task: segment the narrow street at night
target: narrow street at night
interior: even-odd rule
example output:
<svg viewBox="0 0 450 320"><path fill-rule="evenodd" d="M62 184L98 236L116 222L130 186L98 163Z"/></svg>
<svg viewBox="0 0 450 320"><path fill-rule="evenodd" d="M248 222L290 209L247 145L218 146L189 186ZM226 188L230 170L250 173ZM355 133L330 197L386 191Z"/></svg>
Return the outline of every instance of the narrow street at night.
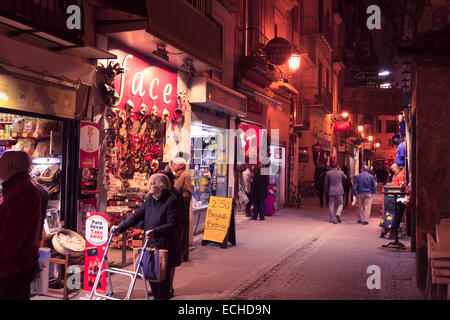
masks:
<svg viewBox="0 0 450 320"><path fill-rule="evenodd" d="M422 295L415 285L415 254L409 250L409 238L402 241L408 246L408 250L398 252L386 250L381 246L392 240L378 238L380 229L378 225L381 216L375 211L368 225L357 224L357 214L355 208L344 209L342 223L336 225L328 223L328 209L318 207L318 198L305 198L301 209L292 208L280 210L275 216L267 217L265 221L253 221L243 215L237 215L237 246L229 246L226 250L216 246L201 246L201 235L195 240L195 249L191 253L191 261L185 263L179 268L174 282L175 296L172 300L208 300L212 299L227 300L369 300L373 299L408 300L424 299ZM381 288L368 290L367 281L371 274L366 271L370 265L380 266L381 275ZM128 278L113 275L114 294L118 297L125 295L129 282ZM132 299L144 299L143 283L138 280ZM120 259L120 252L116 251L111 259ZM374 208L379 207L375 200Z"/></svg>
<svg viewBox="0 0 450 320"><path fill-rule="evenodd" d="M336 311L325 304L384 301L377 311L378 316L395 317L383 304L407 300L413 307L450 300L450 154L447 143L450 133L450 0L0 0L0 301L57 301L101 306L94 313L103 318L107 300L133 300L128 305L144 303L151 316L161 311L164 319L178 318L183 320L247 318L271 319L319 302L314 311ZM39 306L43 314L54 317L52 310ZM296 317L311 316L305 311Z"/></svg>

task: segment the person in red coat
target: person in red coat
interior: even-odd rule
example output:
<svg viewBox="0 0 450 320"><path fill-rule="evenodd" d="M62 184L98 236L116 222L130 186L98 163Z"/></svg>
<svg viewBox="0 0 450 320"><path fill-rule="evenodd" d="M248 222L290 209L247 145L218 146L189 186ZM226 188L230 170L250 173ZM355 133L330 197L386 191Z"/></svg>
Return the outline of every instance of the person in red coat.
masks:
<svg viewBox="0 0 450 320"><path fill-rule="evenodd" d="M30 160L28 154L22 151L5 151L0 158L0 178L3 182L3 192L0 199L0 300L30 300L30 285L36 274L39 255L39 245L41 218L41 199L39 191L33 184L29 175Z"/></svg>

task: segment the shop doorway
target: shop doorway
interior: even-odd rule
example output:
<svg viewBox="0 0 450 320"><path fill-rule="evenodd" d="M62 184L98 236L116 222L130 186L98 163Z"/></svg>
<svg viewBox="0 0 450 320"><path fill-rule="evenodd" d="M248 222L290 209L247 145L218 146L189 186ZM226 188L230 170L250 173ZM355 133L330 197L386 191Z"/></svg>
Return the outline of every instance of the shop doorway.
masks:
<svg viewBox="0 0 450 320"><path fill-rule="evenodd" d="M216 135L221 134L225 137L226 129L204 124L201 122L192 122L191 127L191 156L190 173L194 191L192 201L194 211L206 209L208 205L210 196L214 196L227 197L228 180L227 177L228 170L225 158L219 159L220 156L226 157L226 140L221 144Z"/></svg>

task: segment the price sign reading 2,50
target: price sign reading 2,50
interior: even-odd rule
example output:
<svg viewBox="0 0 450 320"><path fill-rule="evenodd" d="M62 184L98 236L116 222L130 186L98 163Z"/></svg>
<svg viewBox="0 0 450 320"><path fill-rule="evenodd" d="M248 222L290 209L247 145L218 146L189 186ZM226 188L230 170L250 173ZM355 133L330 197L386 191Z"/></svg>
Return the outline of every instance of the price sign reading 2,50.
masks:
<svg viewBox="0 0 450 320"><path fill-rule="evenodd" d="M214 208L226 209L228 210L230 208L231 204L229 201L222 200L216 201L215 199L211 201L211 208L216 209Z"/></svg>

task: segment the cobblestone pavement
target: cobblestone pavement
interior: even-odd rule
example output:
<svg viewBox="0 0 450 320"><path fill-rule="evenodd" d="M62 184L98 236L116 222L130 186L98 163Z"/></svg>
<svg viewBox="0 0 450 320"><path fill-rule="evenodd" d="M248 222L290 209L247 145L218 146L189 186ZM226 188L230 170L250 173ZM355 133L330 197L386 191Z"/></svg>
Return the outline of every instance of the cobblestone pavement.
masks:
<svg viewBox="0 0 450 320"><path fill-rule="evenodd" d="M422 294L415 286L415 253L408 250L399 252L381 249L382 244L386 244L390 240L378 238L379 231L378 224L380 217L375 200L369 225L364 226L357 223L356 209L344 209L342 223L334 225L328 222L328 210L317 206L318 199L305 198L300 209L281 209L275 216L267 217L265 221L256 221L250 220L242 214L236 215L237 245L223 249L215 245L201 246L201 235L195 238L195 250L190 253L190 260L177 268L174 282L175 294L174 300L201 300L220 299L255 300L338 299L351 300L374 299L393 299L397 300L424 299ZM366 283L371 274L367 274L367 268L372 265L380 266L381 275L381 289L368 290ZM112 276L115 297L121 298L125 295L129 280L123 277ZM131 299L144 299L143 282L138 281ZM120 250L111 253L110 259L120 260ZM73 299L82 299L86 297L86 292L73 297ZM408 238L403 242L409 247ZM127 255L131 259L131 250Z"/></svg>

